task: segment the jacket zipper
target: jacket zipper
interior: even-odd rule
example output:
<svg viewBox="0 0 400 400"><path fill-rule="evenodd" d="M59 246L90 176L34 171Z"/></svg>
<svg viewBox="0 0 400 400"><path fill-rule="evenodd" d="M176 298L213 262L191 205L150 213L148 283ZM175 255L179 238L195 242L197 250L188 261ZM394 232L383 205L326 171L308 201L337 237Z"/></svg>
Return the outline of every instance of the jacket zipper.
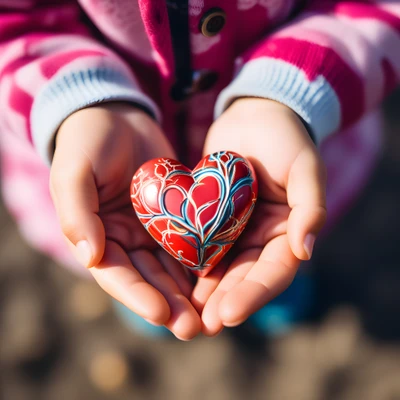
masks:
<svg viewBox="0 0 400 400"><path fill-rule="evenodd" d="M170 94L174 101L181 101L186 98L192 85L192 77L191 58L190 45L188 5L188 0L166 0L170 28L171 34L175 65L175 83Z"/></svg>
<svg viewBox="0 0 400 400"><path fill-rule="evenodd" d="M175 116L175 124L177 143L176 151L181 162L187 165L189 158L188 154L187 129L187 105L184 101L189 94L192 86L192 75L189 25L188 0L166 0L172 43L175 66L174 77L175 75L175 81L170 93L171 97L174 101L179 102L178 109Z"/></svg>

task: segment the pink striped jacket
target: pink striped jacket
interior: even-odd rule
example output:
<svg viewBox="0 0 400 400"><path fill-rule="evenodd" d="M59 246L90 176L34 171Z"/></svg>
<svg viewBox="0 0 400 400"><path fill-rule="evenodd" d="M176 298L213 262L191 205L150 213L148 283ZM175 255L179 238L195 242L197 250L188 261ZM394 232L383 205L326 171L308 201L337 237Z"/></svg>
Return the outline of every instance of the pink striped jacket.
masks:
<svg viewBox="0 0 400 400"><path fill-rule="evenodd" d="M128 100L142 105L161 121L171 138L176 130L174 119L183 107L189 117L187 131L191 148L194 152L200 148L212 116L219 116L235 97L247 95L271 98L286 104L298 113L309 125L318 143L332 133L349 125L375 106L397 85L400 77L400 4L398 0L364 1L319 0L307 2L296 0L189 0L187 13L189 21L190 63L194 76L210 81L206 90L197 89L182 101L174 101L171 91L176 81L174 50L166 0L0 0L0 131L7 131L31 141L44 160L50 163L52 138L58 126L71 113L90 104L115 100ZM222 12L225 20L210 37L202 31L202 20L215 10Z"/></svg>
<svg viewBox="0 0 400 400"><path fill-rule="evenodd" d="M58 229L47 186L52 143L57 128L68 115L91 104L119 100L130 101L147 109L163 126L171 141L176 142L175 134L180 128L176 120L186 120L185 128L187 148L196 162L210 123L238 96L258 96L277 100L292 108L308 125L317 143L333 143L323 155L329 166L338 164L334 157L345 149L353 149L344 167L337 165L336 169L345 169L338 180L332 173L328 194L328 204L333 193L342 207L356 187L352 182L359 181L367 169L365 157L374 153L377 146L372 132L379 126L367 120L358 131L349 128L344 136L350 145L327 138L334 132L346 129L381 102L400 80L400 0L202 0L36 0L0 0L0 148L2 152L2 183L5 200L20 223L23 232L35 246L65 262L66 254L56 250L62 235L53 233ZM176 86L179 81L182 61L178 54L187 43L184 96L177 100ZM175 21L181 13L185 15L188 30L186 36ZM191 77L186 76L189 64Z"/></svg>

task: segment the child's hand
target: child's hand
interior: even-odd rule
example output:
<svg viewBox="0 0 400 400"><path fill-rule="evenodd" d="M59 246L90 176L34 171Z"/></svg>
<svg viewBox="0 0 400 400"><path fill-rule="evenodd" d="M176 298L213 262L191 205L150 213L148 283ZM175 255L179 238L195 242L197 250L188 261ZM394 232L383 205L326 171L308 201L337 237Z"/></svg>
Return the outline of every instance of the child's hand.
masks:
<svg viewBox="0 0 400 400"><path fill-rule="evenodd" d="M235 101L214 124L209 131L204 150L205 155L222 150L234 151L249 159L255 168L259 182L259 196L257 204L248 226L223 263L207 277L199 279L192 295L192 302L202 314L203 332L208 335L215 335L225 326L236 326L287 288L295 276L300 260L308 260L311 256L314 241L326 218L325 199L325 168L309 135L298 116L291 109L267 99L245 98Z"/></svg>
<svg viewBox="0 0 400 400"><path fill-rule="evenodd" d="M162 250L148 234L137 219L130 201L130 184L133 175L141 164L150 159L158 157L175 157L172 149L157 124L145 113L128 104L111 103L86 109L75 113L64 122L57 135L55 152L51 170L50 188L63 231L76 257L87 267L93 266L90 271L101 287L107 292L139 315L158 325L165 324L180 339L191 339L201 330L200 317L188 299L192 289L188 276L179 263Z"/></svg>

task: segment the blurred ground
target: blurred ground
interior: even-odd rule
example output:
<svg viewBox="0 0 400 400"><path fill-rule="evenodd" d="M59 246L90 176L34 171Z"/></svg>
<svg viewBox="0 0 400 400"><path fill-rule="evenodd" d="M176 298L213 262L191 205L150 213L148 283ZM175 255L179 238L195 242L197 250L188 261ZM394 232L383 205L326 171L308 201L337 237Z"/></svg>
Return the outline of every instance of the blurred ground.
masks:
<svg viewBox="0 0 400 400"><path fill-rule="evenodd" d="M400 238L400 93L396 93L385 107L387 118L387 137L385 154L364 194L347 217L319 247L314 258L318 292L313 317L286 337L275 339L261 337L248 326L226 331L215 339L199 338L187 344L173 339L150 341L134 334L121 324L113 314L109 300L94 284L81 281L25 245L4 209L0 207L0 400L117 400L131 399L182 400L240 400L244 399L295 400L400 400Z"/></svg>

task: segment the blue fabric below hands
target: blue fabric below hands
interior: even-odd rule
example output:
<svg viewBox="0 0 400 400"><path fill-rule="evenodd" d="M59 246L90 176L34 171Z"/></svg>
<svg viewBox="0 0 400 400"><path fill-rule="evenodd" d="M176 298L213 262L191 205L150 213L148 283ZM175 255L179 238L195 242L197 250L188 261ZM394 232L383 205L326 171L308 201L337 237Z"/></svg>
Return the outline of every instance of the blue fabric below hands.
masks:
<svg viewBox="0 0 400 400"><path fill-rule="evenodd" d="M150 338L159 338L164 337L173 336L168 329L163 326L155 326L149 323L141 317L136 314L119 302L114 300L113 304L117 314L125 325L133 331L143 336Z"/></svg>
<svg viewBox="0 0 400 400"><path fill-rule="evenodd" d="M289 333L296 325L309 315L314 300L315 290L313 277L310 273L301 271L297 275L289 288L279 296L249 318L249 322L257 329L267 336L276 337ZM122 322L134 332L149 338L153 338L174 337L166 327L152 325L123 305L117 301L113 301L114 307L118 316L121 318Z"/></svg>
<svg viewBox="0 0 400 400"><path fill-rule="evenodd" d="M279 296L273 300L249 318L249 322L255 326L260 331L269 336L279 336L289 333L295 326L309 315L313 303L315 292L314 282L312 274L300 271L297 275L289 288Z"/></svg>

